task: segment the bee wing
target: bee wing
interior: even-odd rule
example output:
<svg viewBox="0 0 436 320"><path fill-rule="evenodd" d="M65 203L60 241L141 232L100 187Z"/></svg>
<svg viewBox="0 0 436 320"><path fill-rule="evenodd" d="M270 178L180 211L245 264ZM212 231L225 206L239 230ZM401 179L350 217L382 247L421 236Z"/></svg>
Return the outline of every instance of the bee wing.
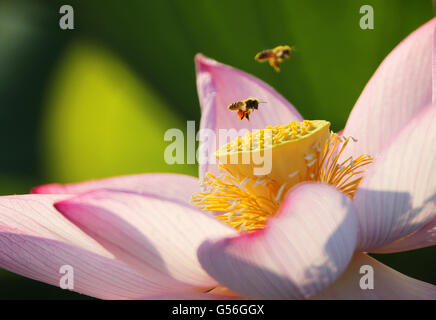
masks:
<svg viewBox="0 0 436 320"><path fill-rule="evenodd" d="M264 61L274 56L273 52L270 50L264 50L266 51L262 51L257 54L256 53L255 60L260 61Z"/></svg>

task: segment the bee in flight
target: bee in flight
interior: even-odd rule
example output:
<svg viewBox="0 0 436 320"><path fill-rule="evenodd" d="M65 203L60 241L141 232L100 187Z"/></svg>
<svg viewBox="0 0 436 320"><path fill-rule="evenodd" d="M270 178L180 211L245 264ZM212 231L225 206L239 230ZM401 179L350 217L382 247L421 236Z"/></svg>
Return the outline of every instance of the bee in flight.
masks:
<svg viewBox="0 0 436 320"><path fill-rule="evenodd" d="M238 111L238 116L241 121L245 118L249 121L249 117L250 113L254 110L257 110L260 103L264 103L257 100L259 99L253 98L249 98L242 101L238 101L233 103L228 106L228 109L232 111Z"/></svg>
<svg viewBox="0 0 436 320"><path fill-rule="evenodd" d="M255 56L255 60L262 62L269 61L269 64L279 73L280 69L279 63L282 63L285 59L289 59L291 57L291 53L294 49L289 46L278 46L274 48L262 51Z"/></svg>

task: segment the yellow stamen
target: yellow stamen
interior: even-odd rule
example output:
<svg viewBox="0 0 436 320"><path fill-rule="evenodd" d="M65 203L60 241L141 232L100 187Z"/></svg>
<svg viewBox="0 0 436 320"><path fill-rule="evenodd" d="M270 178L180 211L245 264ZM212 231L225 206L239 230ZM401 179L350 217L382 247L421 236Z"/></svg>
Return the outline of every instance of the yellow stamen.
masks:
<svg viewBox="0 0 436 320"><path fill-rule="evenodd" d="M279 187L274 181L265 179L252 181L256 188L263 191L263 195L254 196L248 192L244 186L248 181L238 181L230 174L224 173L220 179L209 173L207 173L205 179L201 184L206 188L205 192L195 193L192 199L192 203L199 206L203 210L210 211L227 212L216 216L219 219L227 223L238 230L254 230L262 228L268 218L276 212L279 206L279 202L275 200Z"/></svg>
<svg viewBox="0 0 436 320"><path fill-rule="evenodd" d="M364 170L359 171L357 170L373 162L373 158L365 154L361 155L354 160L351 156L338 164L338 160L348 144L350 140L355 140L351 137L345 138L341 145L341 137L334 133L331 133L330 142L325 144L324 153L319 165L318 181L333 185L339 190L343 192L352 198L353 197L362 178L361 174L365 172Z"/></svg>
<svg viewBox="0 0 436 320"><path fill-rule="evenodd" d="M240 231L252 232L263 228L268 218L277 213L287 191L297 184L305 181L320 182L332 185L352 198L361 180L362 168L374 161L371 157L365 154L354 159L350 157L339 162L340 157L351 140L355 141L353 137L345 138L341 137L334 133L329 133L329 122L320 120L305 121L299 123L294 121L284 126L267 127L254 133L249 133L220 148L216 153L222 174L218 178L208 172L202 184L205 188L204 192L193 194L192 203L207 211L213 211L216 217L231 226ZM260 176L253 173L256 166L253 154L271 152L271 171L267 174Z"/></svg>

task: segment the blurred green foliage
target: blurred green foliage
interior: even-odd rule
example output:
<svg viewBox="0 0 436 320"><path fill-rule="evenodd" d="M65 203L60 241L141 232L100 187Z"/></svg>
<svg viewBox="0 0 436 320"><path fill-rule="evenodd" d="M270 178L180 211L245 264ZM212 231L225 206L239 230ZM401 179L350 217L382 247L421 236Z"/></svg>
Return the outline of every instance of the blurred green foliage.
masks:
<svg viewBox="0 0 436 320"><path fill-rule="evenodd" d="M168 144L163 142L164 133L169 128L183 128L187 124L164 103L144 81L140 81L118 60L107 52L90 44L78 43L67 49L68 54L61 62L57 75L53 79L46 111L42 120L44 155L51 154L44 162L45 171L49 180L64 182L106 177L116 174L126 174L153 171L167 172L172 171L194 175L197 171L194 165L167 165L163 160L164 149Z"/></svg>
<svg viewBox="0 0 436 320"><path fill-rule="evenodd" d="M256 75L273 86L294 104L306 118L326 119L332 122L334 131L342 129L352 107L369 78L386 55L406 36L433 16L432 1L381 0L305 0L172 0L150 1L68 1L75 11L75 30L59 30L59 2L2 0L0 4L0 135L2 139L3 154L0 158L0 194L25 193L34 185L51 182L68 182L137 172L170 171L196 175L196 166L167 166L163 160L163 131L175 127L185 130L186 120L199 120L200 115L195 83L193 58L197 51ZM76 298L80 296L0 270L0 298ZM398 270L416 278L436 283L434 248L429 248L406 253L376 256L382 261ZM266 65L256 63L253 58L257 51L285 43L296 47L293 58L282 65L282 72L277 74ZM359 29L359 8L364 4L373 5L375 15L375 30Z"/></svg>

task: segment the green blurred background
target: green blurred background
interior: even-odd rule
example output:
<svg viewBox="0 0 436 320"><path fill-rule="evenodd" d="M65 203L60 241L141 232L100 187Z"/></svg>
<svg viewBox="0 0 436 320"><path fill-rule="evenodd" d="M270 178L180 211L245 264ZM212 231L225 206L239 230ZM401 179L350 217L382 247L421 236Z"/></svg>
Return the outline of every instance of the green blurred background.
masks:
<svg viewBox="0 0 436 320"><path fill-rule="evenodd" d="M26 193L35 185L52 182L70 182L116 175L156 171L175 172L197 175L197 167L193 165L166 165L163 160L163 151L167 144L162 140L166 129L176 127L185 129L187 120L199 120L200 114L196 91L193 57L199 52L249 72L268 82L293 103L306 118L329 119L335 131L342 129L349 113L365 84L385 56L408 34L433 17L432 1L384 0L309 0L190 0L130 1L3 1L0 6L0 134L3 149L0 159L0 194ZM78 299L86 297L0 270L0 299ZM376 256L383 262L410 276L436 284L435 257L436 247L404 253ZM281 44L295 45L295 55L283 64L282 72L277 74L268 65L255 63L253 57L258 51ZM59 25L59 9L64 3L74 7L75 30L60 30ZM359 28L360 7L365 4L373 5L375 15L375 30L363 30Z"/></svg>

